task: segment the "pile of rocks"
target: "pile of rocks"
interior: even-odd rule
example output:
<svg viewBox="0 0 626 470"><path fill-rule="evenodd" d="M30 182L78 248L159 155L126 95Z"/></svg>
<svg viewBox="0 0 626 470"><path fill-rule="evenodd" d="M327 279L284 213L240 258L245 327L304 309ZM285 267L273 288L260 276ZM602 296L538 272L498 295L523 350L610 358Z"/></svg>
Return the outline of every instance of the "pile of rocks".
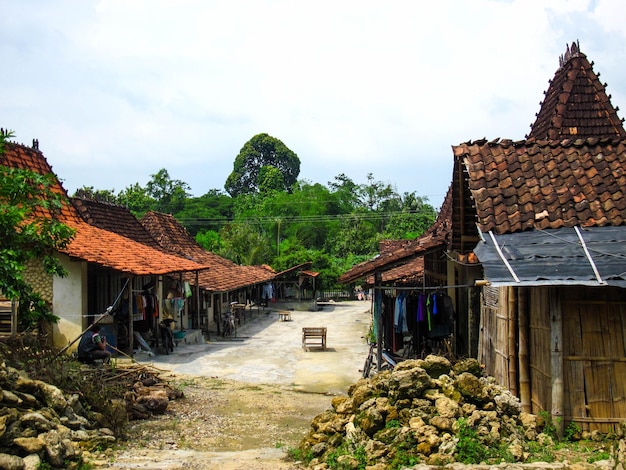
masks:
<svg viewBox="0 0 626 470"><path fill-rule="evenodd" d="M55 468L79 468L83 461L84 452L98 448L107 447L116 440L114 433L107 425L101 414L85 409L82 405L78 394L66 394L59 388L43 381L29 378L25 372L8 366L3 362L0 367L0 469L38 469L44 465ZM119 408L122 415L130 409L144 411L144 418L149 416L150 411L161 412L166 405L162 397L165 392L153 391L140 383L125 398L112 402L110 406Z"/></svg>
<svg viewBox="0 0 626 470"><path fill-rule="evenodd" d="M471 359L462 360L452 365L447 358L439 356L429 356L423 360L409 360L399 363L393 371L380 372L370 379L361 379L349 388L348 395L332 399L332 407L314 418L310 430L300 444L301 453L313 458L309 466L313 468L327 468L327 464L341 468L398 468L400 463L406 464L423 463L431 465L443 465L457 461L462 453L478 449L497 449L509 459L521 462L529 457L529 441L550 443L550 437L541 433L543 425L537 416L522 412L519 400L489 377L485 377L478 361ZM464 430L472 433L462 438Z"/></svg>

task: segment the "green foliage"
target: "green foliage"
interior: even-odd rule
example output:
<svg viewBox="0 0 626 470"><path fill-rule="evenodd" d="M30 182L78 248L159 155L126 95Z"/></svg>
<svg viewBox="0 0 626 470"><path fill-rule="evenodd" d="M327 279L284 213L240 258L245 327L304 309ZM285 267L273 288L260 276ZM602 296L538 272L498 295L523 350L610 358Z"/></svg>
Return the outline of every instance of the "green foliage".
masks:
<svg viewBox="0 0 626 470"><path fill-rule="evenodd" d="M550 449L545 446L541 445L535 441L528 441L528 449L530 456L528 460L530 462L545 462L549 463L555 461L555 457L554 453Z"/></svg>
<svg viewBox="0 0 626 470"><path fill-rule="evenodd" d="M568 425L565 430L564 435L564 440L570 442L574 441L580 438L582 430L581 429L576 423L572 421Z"/></svg>
<svg viewBox="0 0 626 470"><path fill-rule="evenodd" d="M74 235L74 230L60 222L57 217L63 207L70 203L63 194L54 189L56 181L53 174L41 175L27 169L11 168L0 164L0 291L9 298L20 301L19 320L21 328L33 327L38 321L55 321L56 317L51 314L49 306L38 293L34 292L24 277L27 264L33 260L41 263L45 272L53 276L65 276L66 272L56 256L55 252L67 247ZM0 155L4 152L5 141L10 135L0 134Z"/></svg>
<svg viewBox="0 0 626 470"><path fill-rule="evenodd" d="M543 422L543 428L542 432L547 435L556 440L558 438L557 433L557 429L553 421L552 422L552 417L550 413L544 410L539 410L538 416Z"/></svg>
<svg viewBox="0 0 626 470"><path fill-rule="evenodd" d="M261 190L276 189L280 186L280 190L289 191L296 182L300 171L300 161L296 154L292 151L280 140L267 134L263 133L255 136L245 143L234 161L233 170L226 180L225 189L233 197L243 194L257 193ZM280 179L274 169L282 176L282 185L280 185Z"/></svg>
<svg viewBox="0 0 626 470"><path fill-rule="evenodd" d="M146 186L146 191L148 195L156 201L155 209L157 212L173 214L181 210L184 206L184 202L189 196L188 192L190 188L188 184L180 180L175 180L171 179L166 169L161 169L155 174L151 175L151 179Z"/></svg>
<svg viewBox="0 0 626 470"><path fill-rule="evenodd" d="M465 419L459 419L459 430L457 434L458 441L456 453L456 460L466 464L476 464L487 460L491 455L488 447L480 441L476 432L467 422Z"/></svg>
<svg viewBox="0 0 626 470"><path fill-rule="evenodd" d="M270 251L265 239L251 224L243 223L235 223L227 226L220 232L220 237L222 241L222 249L217 253L239 264L246 265L258 265L270 262Z"/></svg>
<svg viewBox="0 0 626 470"><path fill-rule="evenodd" d="M206 231L202 231L197 233L195 237L196 242L200 245L206 250L212 252L218 252L222 250L222 245L219 233L212 230L208 230Z"/></svg>
<svg viewBox="0 0 626 470"><path fill-rule="evenodd" d="M394 454L393 457L389 463L388 468L393 469L400 469L408 467L412 467L420 463L420 460L418 456L414 455L409 451L401 449L397 449Z"/></svg>
<svg viewBox="0 0 626 470"><path fill-rule="evenodd" d="M602 460L607 460L611 458L611 453L605 450L597 450L592 453L587 459L588 464L589 463L593 463Z"/></svg>
<svg viewBox="0 0 626 470"><path fill-rule="evenodd" d="M333 470L351 470L353 469L364 470L367 464L367 455L363 446L358 447L352 451L346 443L344 443L330 452L325 457L325 461L329 468ZM358 462L356 467L348 463L344 464L340 461L340 457L345 455L350 455Z"/></svg>
<svg viewBox="0 0 626 470"><path fill-rule="evenodd" d="M464 418L459 420L459 429L457 433L458 442L455 456L457 461L467 464L477 464L483 462L503 461L510 462L514 462L515 460L505 443L497 448L491 447L480 439L475 429L470 426Z"/></svg>
<svg viewBox="0 0 626 470"><path fill-rule="evenodd" d="M156 201L148 193L146 189L141 187L137 182L135 184L128 187L121 191L120 192L117 197L117 203L127 208L137 217L142 217L147 212L156 208Z"/></svg>
<svg viewBox="0 0 626 470"><path fill-rule="evenodd" d="M298 461L303 462L307 464L313 459L313 455L310 449L306 451L306 452L299 448L288 448L287 455L294 461Z"/></svg>
<svg viewBox="0 0 626 470"><path fill-rule="evenodd" d="M397 420L390 420L386 422L385 427L386 428L399 428L400 426L400 421L396 419Z"/></svg>

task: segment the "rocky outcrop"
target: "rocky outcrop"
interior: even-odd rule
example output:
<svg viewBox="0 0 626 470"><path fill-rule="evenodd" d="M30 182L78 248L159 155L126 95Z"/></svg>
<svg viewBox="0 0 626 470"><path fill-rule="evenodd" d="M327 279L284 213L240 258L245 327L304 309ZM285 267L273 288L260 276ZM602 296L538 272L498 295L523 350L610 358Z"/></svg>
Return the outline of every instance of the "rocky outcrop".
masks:
<svg viewBox="0 0 626 470"><path fill-rule="evenodd" d="M18 469L55 468L79 468L83 462L83 453L98 448L106 447L117 440L114 433L106 424L102 414L84 409L78 393L68 394L55 386L40 380L31 379L24 371L17 370L2 363L0 367L0 469ZM150 377L135 383L127 393L125 399L113 400L108 405L112 412L130 418L145 418L164 412L170 399L180 398L183 392L177 392L165 384L157 382ZM130 371L118 372L120 376L128 376Z"/></svg>
<svg viewBox="0 0 626 470"><path fill-rule="evenodd" d="M30 379L24 372L11 368L2 363L0 369L0 468L11 469L40 468L45 462L49 467L64 468L77 467L82 463L82 451L113 443L115 439L112 431L99 421L99 415L84 410L77 394L66 395L60 389L43 381Z"/></svg>
<svg viewBox="0 0 626 470"><path fill-rule="evenodd" d="M399 363L393 371L383 371L368 379L361 379L350 387L347 396L335 397L332 401L332 407L314 418L310 430L300 444L300 452L311 459L309 468L366 468L377 469L410 467L417 464L438 466L460 462L480 463L523 462L529 458L532 448L528 443L549 442L551 437L541 433L543 424L533 415L522 412L518 399L491 378L483 376L480 364L474 359L462 360L453 365L445 357L429 356L423 360L409 360Z"/></svg>

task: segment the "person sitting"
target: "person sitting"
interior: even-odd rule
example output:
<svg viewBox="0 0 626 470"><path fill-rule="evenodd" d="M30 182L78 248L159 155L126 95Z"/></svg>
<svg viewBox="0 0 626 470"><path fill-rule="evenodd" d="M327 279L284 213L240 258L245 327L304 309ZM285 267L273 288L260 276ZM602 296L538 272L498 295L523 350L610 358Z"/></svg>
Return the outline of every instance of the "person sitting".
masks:
<svg viewBox="0 0 626 470"><path fill-rule="evenodd" d="M78 361L88 364L98 360L102 360L104 365L110 362L111 354L107 349L106 338L100 335L101 326L96 324L90 327L82 336L78 346Z"/></svg>

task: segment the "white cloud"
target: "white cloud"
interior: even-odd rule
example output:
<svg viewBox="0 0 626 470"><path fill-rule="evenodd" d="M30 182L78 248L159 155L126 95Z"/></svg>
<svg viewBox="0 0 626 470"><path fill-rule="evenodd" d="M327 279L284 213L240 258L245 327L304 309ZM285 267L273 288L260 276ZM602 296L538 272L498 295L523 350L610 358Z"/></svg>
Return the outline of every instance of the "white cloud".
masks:
<svg viewBox="0 0 626 470"><path fill-rule="evenodd" d="M490 0L429 2L427 9L422 2L403 0L385 3L371 1L313 2L272 1L68 0L57 2L32 1L5 4L0 22L0 42L5 66L0 78L4 98L0 103L1 126L15 130L21 142L38 136L40 146L70 192L83 185L120 190L136 181L143 184L160 168L167 168L172 177L188 182L196 195L223 186L238 151L251 136L264 131L284 141L302 160L301 178L324 184L344 172L360 183L370 171L378 179L395 183L400 191L417 191L439 205L450 181L452 159L451 146L470 139L503 137L524 138L567 44L577 40L607 82L614 104L626 106L623 82L625 14L618 0L498 1Z"/></svg>

